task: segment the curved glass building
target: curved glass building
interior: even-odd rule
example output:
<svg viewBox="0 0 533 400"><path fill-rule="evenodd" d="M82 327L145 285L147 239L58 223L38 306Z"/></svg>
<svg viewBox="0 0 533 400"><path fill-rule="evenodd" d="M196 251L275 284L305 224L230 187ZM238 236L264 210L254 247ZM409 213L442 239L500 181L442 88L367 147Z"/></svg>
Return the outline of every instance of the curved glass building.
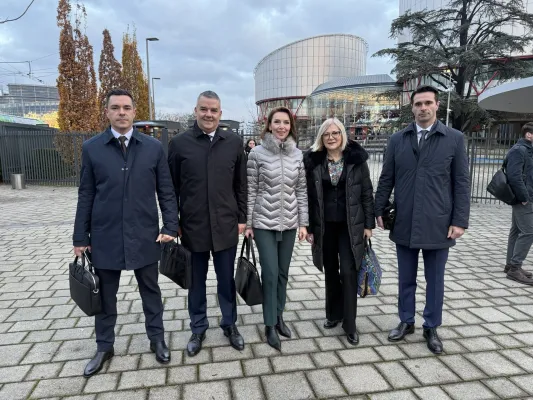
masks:
<svg viewBox="0 0 533 400"><path fill-rule="evenodd" d="M255 87L255 98L259 113L259 120L264 122L271 108L279 106L289 107L299 120L308 120L309 112L305 100L317 86L334 79L345 78L366 74L366 60L368 52L368 45L365 40L357 36L345 34L333 34L313 37L297 41L284 46L272 52L263 58L254 69Z"/></svg>
<svg viewBox="0 0 533 400"><path fill-rule="evenodd" d="M310 111L310 122L309 126L314 133L326 118L337 117L345 126L349 136L365 139L367 135L385 133L390 133L390 122L399 116L400 97L384 96L384 93L397 89L397 83L388 74L357 76L329 81L317 87L308 98L308 107Z"/></svg>

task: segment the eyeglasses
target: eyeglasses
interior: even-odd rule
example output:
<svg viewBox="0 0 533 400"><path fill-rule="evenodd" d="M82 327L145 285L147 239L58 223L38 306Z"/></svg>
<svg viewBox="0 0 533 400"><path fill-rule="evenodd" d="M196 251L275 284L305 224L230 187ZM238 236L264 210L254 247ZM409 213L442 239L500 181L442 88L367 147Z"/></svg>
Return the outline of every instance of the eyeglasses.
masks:
<svg viewBox="0 0 533 400"><path fill-rule="evenodd" d="M341 132L339 131L333 131L335 132L325 133L322 135L324 138L329 139L330 137L336 139L341 135Z"/></svg>

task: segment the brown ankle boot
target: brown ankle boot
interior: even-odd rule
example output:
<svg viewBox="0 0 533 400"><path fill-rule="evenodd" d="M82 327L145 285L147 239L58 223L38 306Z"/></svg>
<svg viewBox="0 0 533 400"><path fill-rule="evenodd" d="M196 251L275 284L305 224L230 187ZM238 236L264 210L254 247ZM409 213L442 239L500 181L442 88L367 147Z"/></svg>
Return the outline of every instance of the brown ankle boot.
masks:
<svg viewBox="0 0 533 400"><path fill-rule="evenodd" d="M511 266L508 271L507 274L507 278L515 281L521 283L528 285L532 285L533 287L533 279L529 277L526 276L523 270L519 267Z"/></svg>

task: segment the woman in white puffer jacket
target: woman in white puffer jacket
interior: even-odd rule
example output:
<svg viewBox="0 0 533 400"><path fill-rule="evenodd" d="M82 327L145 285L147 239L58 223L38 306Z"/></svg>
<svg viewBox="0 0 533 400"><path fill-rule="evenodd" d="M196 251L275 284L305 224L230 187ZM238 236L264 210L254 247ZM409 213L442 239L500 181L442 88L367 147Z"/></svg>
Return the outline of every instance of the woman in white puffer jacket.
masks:
<svg viewBox="0 0 533 400"><path fill-rule="evenodd" d="M250 152L247 164L248 196L247 229L245 235L254 237L259 252L263 289L263 314L265 326L265 334L269 345L280 351L281 345L278 333L286 337L291 337L291 331L283 321L288 273L297 231L300 241L306 238L308 222L308 209L306 179L302 153L296 146L296 128L291 111L283 106L270 111L265 129L261 136L262 142Z"/></svg>

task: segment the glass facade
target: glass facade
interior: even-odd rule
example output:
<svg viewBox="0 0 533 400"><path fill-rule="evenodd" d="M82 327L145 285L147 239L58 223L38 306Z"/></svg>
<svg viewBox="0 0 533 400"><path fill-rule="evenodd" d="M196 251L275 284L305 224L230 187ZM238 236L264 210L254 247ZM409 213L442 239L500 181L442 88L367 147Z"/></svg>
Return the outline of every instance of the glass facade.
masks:
<svg viewBox="0 0 533 400"><path fill-rule="evenodd" d="M53 86L18 84L8 84L8 93L0 93L0 113L5 114L22 117L29 113L44 114L58 110L59 106L59 97L57 87Z"/></svg>
<svg viewBox="0 0 533 400"><path fill-rule="evenodd" d="M310 121L309 128L316 134L322 122L328 118L336 117L345 125L347 132L351 137L364 137L370 134L390 133L392 123L399 115L400 98L383 98L382 94L396 88L396 84L391 78L388 82L378 82L361 85L357 84L321 91L317 89L307 100L308 104Z"/></svg>
<svg viewBox="0 0 533 400"><path fill-rule="evenodd" d="M272 108L279 106L289 107L297 116L305 118L308 114L305 98L312 93L315 88L323 83L333 79L366 74L366 60L368 52L368 45L364 39L353 35L338 34L313 37L295 42L276 50L265 57L259 62L254 71L255 85L255 99L259 109L260 119L264 119Z"/></svg>

